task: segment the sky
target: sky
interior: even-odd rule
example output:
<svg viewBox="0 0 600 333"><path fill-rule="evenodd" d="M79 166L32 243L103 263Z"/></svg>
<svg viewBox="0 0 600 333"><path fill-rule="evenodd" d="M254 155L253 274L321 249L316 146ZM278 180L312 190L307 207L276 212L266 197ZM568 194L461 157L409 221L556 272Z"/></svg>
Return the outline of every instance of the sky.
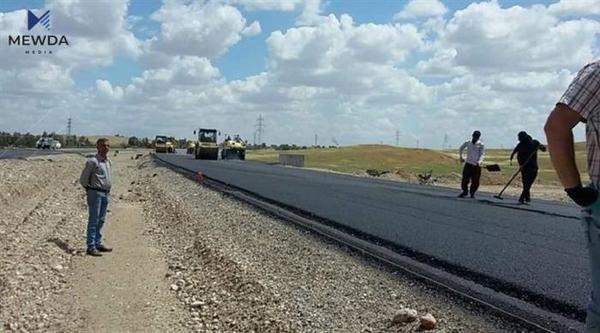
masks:
<svg viewBox="0 0 600 333"><path fill-rule="evenodd" d="M475 130L482 131L482 141L489 147L511 147L516 143L518 131L524 130L544 142L543 122L579 69L600 57L600 0L525 1L509 0L482 1L396 0L240 0L190 1L84 0L4 1L0 3L0 131L66 133L69 117L73 133L81 135L119 135L145 137L164 135L191 139L196 128L217 128L224 134L238 134L252 142L256 139L258 117L265 119L260 141L273 144L313 145L316 136L318 145L347 145L373 143L429 148L458 147ZM10 45L8 36L65 36L69 45ZM49 29L38 23L28 30L28 10L38 17L50 10ZM584 140L583 125L575 129L576 140Z"/></svg>

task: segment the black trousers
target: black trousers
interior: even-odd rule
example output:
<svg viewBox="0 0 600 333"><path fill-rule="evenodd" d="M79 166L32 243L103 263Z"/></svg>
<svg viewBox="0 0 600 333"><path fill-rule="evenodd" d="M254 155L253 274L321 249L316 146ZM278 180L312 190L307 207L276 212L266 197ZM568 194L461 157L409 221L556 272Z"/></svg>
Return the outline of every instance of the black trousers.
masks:
<svg viewBox="0 0 600 333"><path fill-rule="evenodd" d="M463 170L461 186L464 194L470 193L471 196L475 194L479 186L481 173L481 167L467 163L465 163ZM468 186L471 182L470 192Z"/></svg>
<svg viewBox="0 0 600 333"><path fill-rule="evenodd" d="M538 168L525 168L521 170L522 177L523 189L523 190L519 200L528 202L532 200L531 199L530 190L537 176L538 172Z"/></svg>

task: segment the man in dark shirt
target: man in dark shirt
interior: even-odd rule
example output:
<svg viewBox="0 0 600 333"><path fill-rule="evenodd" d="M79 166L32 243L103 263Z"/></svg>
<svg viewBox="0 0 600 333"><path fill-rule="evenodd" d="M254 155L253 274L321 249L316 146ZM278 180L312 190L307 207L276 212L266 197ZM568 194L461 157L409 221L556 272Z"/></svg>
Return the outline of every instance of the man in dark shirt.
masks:
<svg viewBox="0 0 600 333"><path fill-rule="evenodd" d="M517 158L521 171L523 187L523 190L519 199L519 203L526 204L530 202L531 200L530 190L538 174L537 150L546 151L546 147L536 140L534 140L524 131L518 132L518 138L519 142L513 151L510 157L510 161L512 162L514 155L517 154Z"/></svg>

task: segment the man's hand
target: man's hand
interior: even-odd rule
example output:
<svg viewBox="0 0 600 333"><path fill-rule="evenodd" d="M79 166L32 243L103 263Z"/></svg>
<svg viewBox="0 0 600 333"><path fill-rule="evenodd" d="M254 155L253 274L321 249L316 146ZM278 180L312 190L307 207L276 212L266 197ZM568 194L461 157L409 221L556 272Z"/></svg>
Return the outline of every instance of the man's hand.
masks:
<svg viewBox="0 0 600 333"><path fill-rule="evenodd" d="M462 157L461 155L460 160L460 162L462 163L466 162L465 161Z"/></svg>
<svg viewBox="0 0 600 333"><path fill-rule="evenodd" d="M577 204L582 207L588 207L592 205L597 202L599 194L597 190L591 187L584 187L580 184L573 188L565 189L565 191L572 200Z"/></svg>

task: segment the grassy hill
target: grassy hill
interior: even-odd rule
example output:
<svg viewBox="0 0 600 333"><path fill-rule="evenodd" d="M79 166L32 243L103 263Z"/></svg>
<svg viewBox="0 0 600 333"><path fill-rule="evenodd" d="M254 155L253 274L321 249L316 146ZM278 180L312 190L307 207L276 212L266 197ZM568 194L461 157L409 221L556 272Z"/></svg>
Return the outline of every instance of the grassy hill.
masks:
<svg viewBox="0 0 600 333"><path fill-rule="evenodd" d="M416 174L432 170L434 175L443 181L453 183L461 181L462 165L459 161L457 150L440 151L436 150L406 148L383 145L358 145L338 148L278 151L270 149L249 151L247 155L247 159L268 162L277 162L279 153L300 154L305 155L305 167L352 173L363 173L368 169L374 169L393 172L406 178L413 178ZM515 157L512 167L509 163L509 158L512 150L504 149L488 149L486 153L485 164L499 164L502 170L498 173L489 172L484 169L482 173L482 183L493 185L505 184L518 168ZM539 182L546 184L559 184L547 152L539 152L538 159L540 168L539 175ZM577 163L582 173L582 179L589 179L585 174L587 167L584 143L576 143L576 150Z"/></svg>
<svg viewBox="0 0 600 333"><path fill-rule="evenodd" d="M106 138L108 139L111 146L112 147L122 147L128 144L129 137L120 136L100 135L92 135L86 136L88 135L85 136L94 146L96 141L100 138Z"/></svg>

